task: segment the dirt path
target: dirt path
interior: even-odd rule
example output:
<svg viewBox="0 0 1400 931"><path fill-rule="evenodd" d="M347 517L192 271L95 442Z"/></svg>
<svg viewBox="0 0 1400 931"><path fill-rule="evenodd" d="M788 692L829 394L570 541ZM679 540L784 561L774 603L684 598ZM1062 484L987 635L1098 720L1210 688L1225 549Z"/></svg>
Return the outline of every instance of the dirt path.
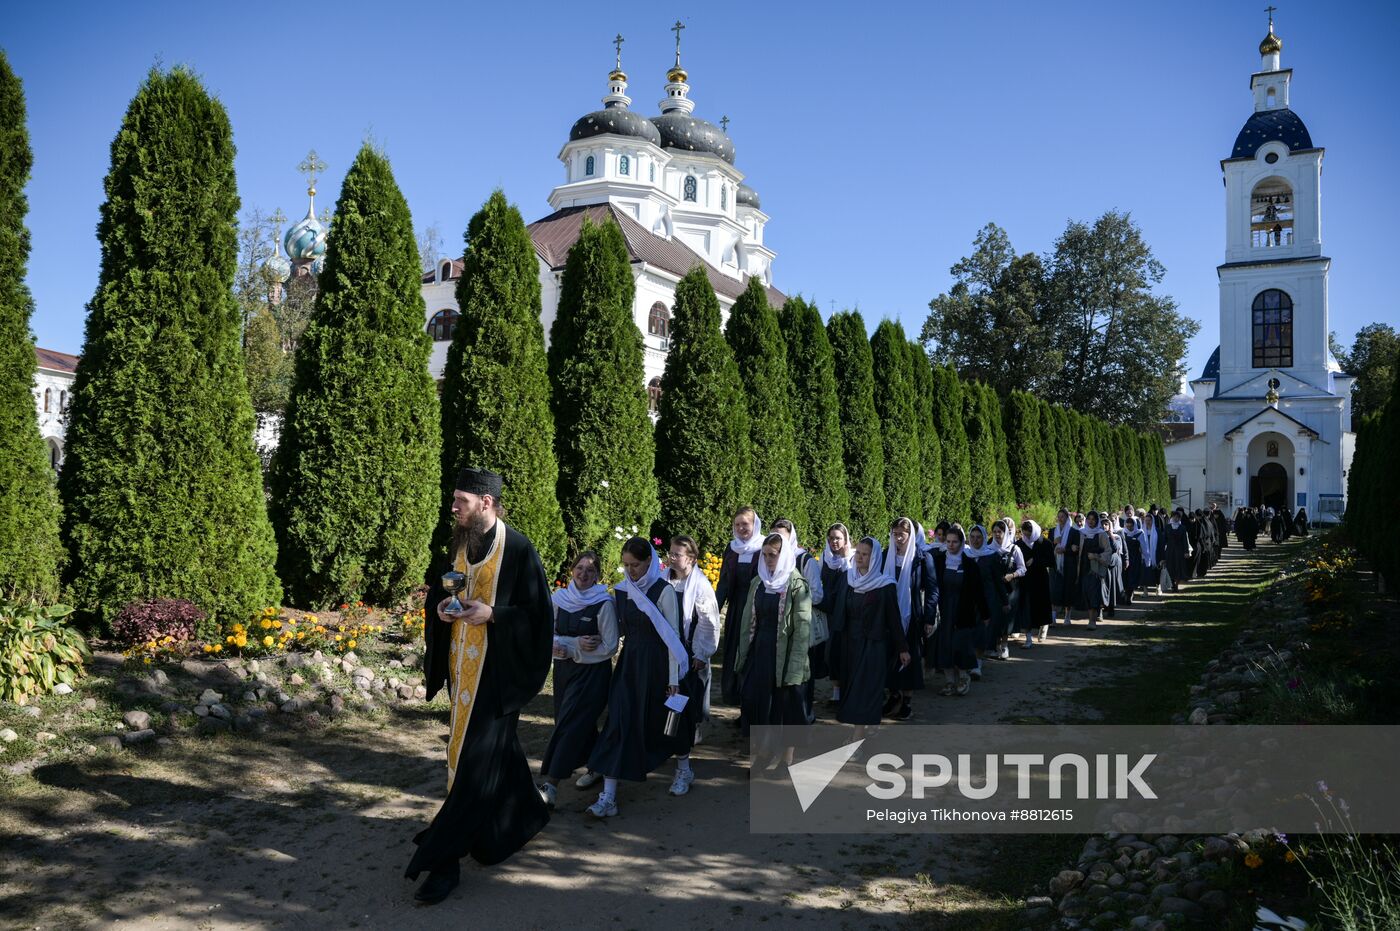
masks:
<svg viewBox="0 0 1400 931"><path fill-rule="evenodd" d="M0 820L0 927L273 928L592 928L712 928L728 924L812 927L1001 927L1012 905L986 887L988 874L1021 868L1003 848L1015 839L973 836L873 838L750 835L747 823L747 778L728 708L695 753L696 785L685 799L668 797L669 766L642 786L623 784L619 816L602 824L581 813L595 794L561 786L559 809L545 832L506 864L484 870L466 861L462 886L449 901L429 910L411 906L412 883L402 877L414 834L440 804L445 778L442 712L439 706L397 706L377 716L255 739L181 740L164 749L41 766L30 777L7 785ZM1011 661L987 663L986 677L965 699L916 694L915 724L1095 720L1101 710L1079 702L1075 691L1132 674L1155 651L1171 649L1171 638L1106 649L1133 636L1160 599L1145 599L1091 633L1081 623L1028 652L1013 648ZM1280 551L1267 546L1251 555L1232 547L1206 583L1175 597L1178 601L1210 599L1212 584L1255 579L1281 561ZM549 734L549 701L541 697L522 718L522 737L536 762ZM1189 625L1174 619L1172 635L1191 636Z"/></svg>

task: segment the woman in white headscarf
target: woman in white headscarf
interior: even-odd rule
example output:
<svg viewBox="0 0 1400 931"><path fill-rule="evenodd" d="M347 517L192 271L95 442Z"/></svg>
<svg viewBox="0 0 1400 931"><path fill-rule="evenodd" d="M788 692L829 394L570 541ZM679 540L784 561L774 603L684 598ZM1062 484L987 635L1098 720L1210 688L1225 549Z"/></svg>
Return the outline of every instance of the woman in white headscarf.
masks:
<svg viewBox="0 0 1400 931"><path fill-rule="evenodd" d="M967 545L963 550L964 554L977 564L985 612L977 643L978 661L970 674L974 681L982 678L982 659L992 656L999 657L1000 640L1009 624L1009 587L1005 581L1007 558L1001 547L980 523L970 529L967 534Z"/></svg>
<svg viewBox="0 0 1400 931"><path fill-rule="evenodd" d="M945 534L945 551L934 554L935 571L939 581L939 624L932 639L934 647L932 664L936 671L947 675L947 683L940 691L941 695L967 695L970 688L970 674L977 662L976 649L978 631L987 610L985 595L977 563L964 548L964 535L961 527L954 523Z"/></svg>
<svg viewBox="0 0 1400 931"><path fill-rule="evenodd" d="M933 629L938 595L937 582L933 575L932 548L921 550L917 542L924 534L908 517L899 517L891 524L889 544L883 555L883 573L894 580L901 625L909 651L913 657L913 662L889 666L889 694L884 707L884 714L897 720L908 720L912 715L912 693L924 685L920 646L922 638Z"/></svg>
<svg viewBox="0 0 1400 931"><path fill-rule="evenodd" d="M1115 555L1114 540L1102 525L1101 515L1097 511L1089 510L1086 515L1086 524L1081 530L1081 546L1079 554L1079 575L1082 595L1089 612L1089 628L1095 630L1105 608L1111 603L1109 589Z"/></svg>
<svg viewBox="0 0 1400 931"><path fill-rule="evenodd" d="M553 685L555 727L542 758L540 794L550 808L555 807L558 783L586 763L598 737L598 722L607 704L611 674L611 658L617 650L619 636L617 619L611 594L599 581L600 562L597 554L587 550L575 559L568 586L556 590L552 596L555 618Z"/></svg>
<svg viewBox="0 0 1400 931"><path fill-rule="evenodd" d="M837 706L842 702L846 663L844 631L845 627L847 579L852 557L849 529L839 521L829 527L826 534L826 543L821 558L820 578L823 597L818 608L826 613L830 638L826 642L828 674L832 684L830 705Z"/></svg>
<svg viewBox="0 0 1400 931"><path fill-rule="evenodd" d="M714 592L704 572L698 568L699 546L690 536L678 535L672 538L669 549L669 577L680 602L681 636L690 659L690 667L680 683L680 693L688 697L676 739L677 766L669 794L679 796L687 794L694 780L694 773L690 765L690 751L698 737L701 724L709 718L711 677L710 659L717 648L719 616Z"/></svg>
<svg viewBox="0 0 1400 931"><path fill-rule="evenodd" d="M746 597L757 570L759 549L762 543L762 523L753 507L745 506L736 510L732 523L733 538L723 554L715 592L719 611L723 612L728 605L721 644L723 663L721 678L721 698L726 705L740 704L740 684L736 661L739 639L738 632L739 608Z"/></svg>
<svg viewBox="0 0 1400 931"><path fill-rule="evenodd" d="M1054 544L1042 535L1042 529L1036 521L1027 519L1020 526L1020 533L1015 544L1020 553L1025 566L1025 574L1021 581L1021 591L1018 606L1017 629L1024 634L1023 648L1033 647L1037 634L1042 641L1047 637L1054 611L1051 601L1051 572L1055 568L1056 558Z"/></svg>
<svg viewBox="0 0 1400 931"><path fill-rule="evenodd" d="M614 592L623 646L613 671L605 725L589 759L588 769L604 775L604 788L588 812L601 819L617 815L616 797L619 780L640 782L676 752L674 742L665 734L666 699L677 693L688 666L688 658L681 638L679 601L650 542L635 536L624 543L621 555L624 573Z"/></svg>
<svg viewBox="0 0 1400 931"><path fill-rule="evenodd" d="M775 725L793 726L812 723L813 718L805 687L809 674L809 651L812 609L811 590L805 578L796 569L796 546L791 537L774 532L762 541L757 574L742 605L736 666L741 678L741 704L745 734L752 726ZM771 746L753 748L753 766L758 764L760 756L779 749ZM771 763L791 762L792 745Z"/></svg>
<svg viewBox="0 0 1400 931"><path fill-rule="evenodd" d="M912 660L900 615L894 580L883 571L881 545L872 537L865 537L858 543L852 563L848 569L845 591L846 688L837 714L838 722L862 726L880 724L890 669L897 666L910 664Z"/></svg>

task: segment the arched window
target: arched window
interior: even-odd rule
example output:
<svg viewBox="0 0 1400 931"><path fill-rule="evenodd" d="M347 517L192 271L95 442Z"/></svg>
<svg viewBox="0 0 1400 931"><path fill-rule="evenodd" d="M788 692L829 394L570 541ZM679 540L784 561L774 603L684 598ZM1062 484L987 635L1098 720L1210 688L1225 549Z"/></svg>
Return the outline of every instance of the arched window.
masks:
<svg viewBox="0 0 1400 931"><path fill-rule="evenodd" d="M648 383L647 387L649 412L654 415L659 414L659 402L661 394L661 379L658 377L653 377Z"/></svg>
<svg viewBox="0 0 1400 931"><path fill-rule="evenodd" d="M62 413L66 411L68 403L68 396L66 390L60 391L59 408L59 412Z"/></svg>
<svg viewBox="0 0 1400 931"><path fill-rule="evenodd" d="M452 339L459 314L456 310L444 309L437 312L430 320L428 326L428 332L434 341L447 341Z"/></svg>
<svg viewBox="0 0 1400 931"><path fill-rule="evenodd" d="M51 412L51 402L52 394L51 389L46 388L44 392L43 409L45 413Z"/></svg>
<svg viewBox="0 0 1400 931"><path fill-rule="evenodd" d="M439 281L445 281L449 280L451 272L451 265L450 261L445 261L441 264Z"/></svg>
<svg viewBox="0 0 1400 931"><path fill-rule="evenodd" d="M619 160L619 173L625 176L630 174L630 158L626 155L622 155Z"/></svg>
<svg viewBox="0 0 1400 931"><path fill-rule="evenodd" d="M585 161L585 175L590 176L594 175L595 171L595 157L592 155L588 155Z"/></svg>
<svg viewBox="0 0 1400 931"><path fill-rule="evenodd" d="M1276 92L1275 88L1269 87L1266 93L1267 101L1267 106L1272 109L1276 104Z"/></svg>
<svg viewBox="0 0 1400 931"><path fill-rule="evenodd" d="M652 305L649 313L648 328L649 334L660 337L664 339L669 337L669 330L670 314L666 306L661 302L657 302Z"/></svg>
<svg viewBox="0 0 1400 931"><path fill-rule="evenodd" d="M720 203L721 209L727 211L728 207L727 189L727 185L721 186L721 194Z"/></svg>
<svg viewBox="0 0 1400 931"><path fill-rule="evenodd" d="M695 177L689 175L684 179L683 190L683 200L693 202L697 201L697 181Z"/></svg>
<svg viewBox="0 0 1400 931"><path fill-rule="evenodd" d="M1251 241L1254 248L1269 248L1292 245L1294 213L1291 187L1283 180L1275 177L1267 179L1255 187L1251 197Z"/></svg>
<svg viewBox="0 0 1400 931"><path fill-rule="evenodd" d="M655 172L655 163L651 162L649 165L649 181L654 183L656 179Z"/></svg>
<svg viewBox="0 0 1400 931"><path fill-rule="evenodd" d="M1257 295L1252 305L1253 368L1287 368L1293 365L1292 339L1293 305L1289 295L1279 289L1268 289Z"/></svg>

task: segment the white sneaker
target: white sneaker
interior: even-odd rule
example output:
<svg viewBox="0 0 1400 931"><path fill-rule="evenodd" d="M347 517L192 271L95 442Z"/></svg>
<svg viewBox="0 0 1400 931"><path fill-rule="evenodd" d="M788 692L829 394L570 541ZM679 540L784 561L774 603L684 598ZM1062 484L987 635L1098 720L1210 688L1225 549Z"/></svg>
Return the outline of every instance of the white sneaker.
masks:
<svg viewBox="0 0 1400 931"><path fill-rule="evenodd" d="M1048 638L1049 629L1049 625L1042 625L1039 629L1039 638L1042 642Z"/></svg>
<svg viewBox="0 0 1400 931"><path fill-rule="evenodd" d="M552 810L556 807L557 791L556 787L548 783L542 783L537 787L542 800L544 801L548 808Z"/></svg>
<svg viewBox="0 0 1400 931"><path fill-rule="evenodd" d="M600 794L598 800L592 805L588 807L587 812L597 818L602 819L618 815L618 809L614 798Z"/></svg>
<svg viewBox="0 0 1400 931"><path fill-rule="evenodd" d="M673 781L669 789L669 794L673 796L682 796L687 794L695 778L693 769L679 770L675 773Z"/></svg>
<svg viewBox="0 0 1400 931"><path fill-rule="evenodd" d="M982 670L980 662L976 667L968 672L970 680L980 681L982 678ZM960 692L957 694L965 694L964 692Z"/></svg>
<svg viewBox="0 0 1400 931"><path fill-rule="evenodd" d="M1009 650L1007 645L1003 643L998 654L998 658L1002 660L1009 660Z"/></svg>
<svg viewBox="0 0 1400 931"><path fill-rule="evenodd" d="M575 786L580 789L587 789L598 782L602 778L600 774L591 771L587 771L574 782Z"/></svg>

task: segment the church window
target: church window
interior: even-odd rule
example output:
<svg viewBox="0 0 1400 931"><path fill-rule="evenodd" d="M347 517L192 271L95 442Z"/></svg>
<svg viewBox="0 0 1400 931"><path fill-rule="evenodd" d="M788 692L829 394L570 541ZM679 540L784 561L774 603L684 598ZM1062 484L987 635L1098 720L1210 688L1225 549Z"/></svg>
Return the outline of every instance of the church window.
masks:
<svg viewBox="0 0 1400 931"><path fill-rule="evenodd" d="M689 175L684 179L683 190L683 197L684 201L697 202L697 181L695 177Z"/></svg>
<svg viewBox="0 0 1400 931"><path fill-rule="evenodd" d="M649 180L654 183L656 179L655 174L655 163L649 163Z"/></svg>
<svg viewBox="0 0 1400 931"><path fill-rule="evenodd" d="M451 265L450 261L442 262L439 281L445 281L449 280L451 273Z"/></svg>
<svg viewBox="0 0 1400 931"><path fill-rule="evenodd" d="M650 309L648 323L648 333L665 339L669 337L670 314L666 306L661 302L655 302Z"/></svg>
<svg viewBox="0 0 1400 931"><path fill-rule="evenodd" d="M654 415L659 415L659 402L661 395L661 379L658 377L653 377L648 383L647 388L649 412Z"/></svg>
<svg viewBox="0 0 1400 931"><path fill-rule="evenodd" d="M585 161L585 175L590 176L594 175L595 171L595 159L593 155L588 155Z"/></svg>
<svg viewBox="0 0 1400 931"><path fill-rule="evenodd" d="M721 194L720 203L721 209L727 211L728 207L727 186L721 186Z"/></svg>
<svg viewBox="0 0 1400 931"><path fill-rule="evenodd" d="M43 411L47 413L51 412L51 404L52 394L51 389L45 389L43 403Z"/></svg>
<svg viewBox="0 0 1400 931"><path fill-rule="evenodd" d="M622 155L619 160L619 173L625 176L630 174L630 160L628 155Z"/></svg>
<svg viewBox="0 0 1400 931"><path fill-rule="evenodd" d="M1253 368L1286 368L1293 366L1293 305L1289 294L1277 289L1268 289L1257 295L1252 305Z"/></svg>
<svg viewBox="0 0 1400 931"><path fill-rule="evenodd" d="M68 396L66 390L60 391L59 406L59 412L61 413L66 412L68 404Z"/></svg>
<svg viewBox="0 0 1400 931"><path fill-rule="evenodd" d="M1276 89L1271 87L1267 89L1266 96L1267 98L1266 103L1269 108L1272 108L1276 106Z"/></svg>
<svg viewBox="0 0 1400 931"><path fill-rule="evenodd" d="M1294 209L1292 191L1288 184L1280 178L1269 178L1256 186L1251 196L1251 240L1253 248L1273 248L1293 245Z"/></svg>
<svg viewBox="0 0 1400 931"><path fill-rule="evenodd" d="M1277 162L1279 157L1276 152L1270 152L1265 155L1265 162L1269 164L1273 164Z"/></svg>
<svg viewBox="0 0 1400 931"><path fill-rule="evenodd" d="M437 312L431 319L428 325L428 332L434 341L447 341L452 339L459 316L457 310L445 309Z"/></svg>

